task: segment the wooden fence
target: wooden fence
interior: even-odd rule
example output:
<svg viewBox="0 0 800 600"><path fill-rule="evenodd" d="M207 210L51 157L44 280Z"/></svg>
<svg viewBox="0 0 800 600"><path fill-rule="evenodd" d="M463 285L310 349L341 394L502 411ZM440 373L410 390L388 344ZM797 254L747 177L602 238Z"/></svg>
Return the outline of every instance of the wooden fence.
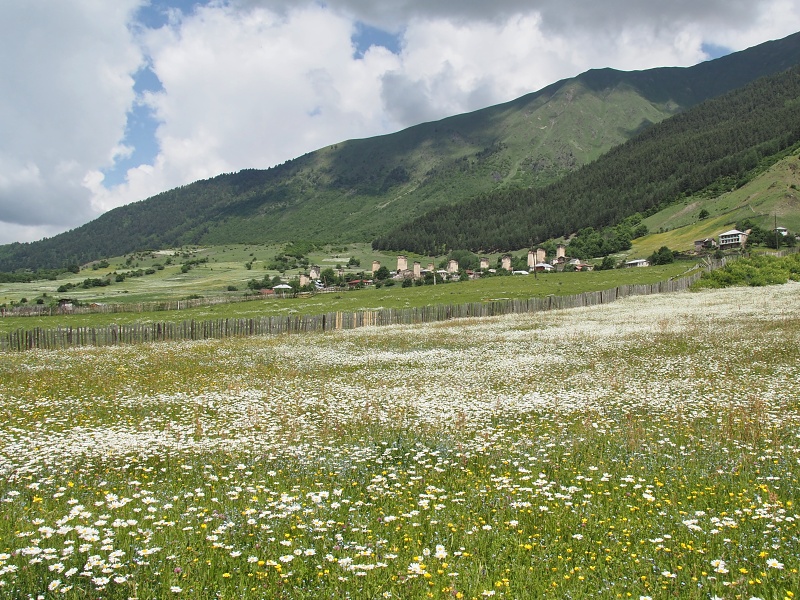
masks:
<svg viewBox="0 0 800 600"><path fill-rule="evenodd" d="M320 315L273 316L257 318L234 318L200 321L164 322L144 324L118 325L114 324L103 327L68 327L21 329L0 335L0 351L21 351L33 349L60 349L88 346L102 346L143 343L159 341L180 341L353 329L359 327L427 323L459 318L475 318L592 306L608 303L631 296L685 291L701 277L700 272L693 275L652 284L624 285L611 289L564 296L468 303L456 305L440 305L401 309L385 309L370 311L328 313Z"/></svg>

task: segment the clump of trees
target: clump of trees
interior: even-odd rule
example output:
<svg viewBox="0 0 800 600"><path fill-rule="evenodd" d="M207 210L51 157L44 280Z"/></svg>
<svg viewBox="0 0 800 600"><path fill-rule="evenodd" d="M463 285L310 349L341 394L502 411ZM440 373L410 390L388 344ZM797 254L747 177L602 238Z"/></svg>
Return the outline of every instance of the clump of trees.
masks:
<svg viewBox="0 0 800 600"><path fill-rule="evenodd" d="M675 253L666 246L662 246L658 251L655 251L647 258L651 265L658 265L669 264L675 261Z"/></svg>
<svg viewBox="0 0 800 600"><path fill-rule="evenodd" d="M797 241L793 234L782 235L773 229L764 229L755 224L750 219L746 219L736 224L736 228L742 231L750 230L747 240L747 245L759 245L774 249L779 249L782 247L796 247Z"/></svg>
<svg viewBox="0 0 800 600"><path fill-rule="evenodd" d="M581 229L569 242L567 246L567 254L574 257L585 260L629 250L632 246L632 240L648 234L648 228L643 222L642 214L637 213L622 220L618 225L597 230L591 227Z"/></svg>
<svg viewBox="0 0 800 600"><path fill-rule="evenodd" d="M265 275L262 279L252 279L247 283L247 287L251 290L271 289L275 286L280 284L283 282L279 276L270 277L269 275Z"/></svg>

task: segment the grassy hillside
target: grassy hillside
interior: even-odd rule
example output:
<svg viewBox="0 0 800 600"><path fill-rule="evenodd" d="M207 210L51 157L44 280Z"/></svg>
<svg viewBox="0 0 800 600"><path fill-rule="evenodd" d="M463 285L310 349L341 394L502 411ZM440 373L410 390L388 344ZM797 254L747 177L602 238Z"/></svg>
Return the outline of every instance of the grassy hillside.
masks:
<svg viewBox="0 0 800 600"><path fill-rule="evenodd" d="M630 255L644 257L665 245L674 250L685 251L693 250L695 240L711 237L716 239L719 234L732 228L738 223L747 219L761 228L771 230L776 223L792 232L800 232L800 152L796 152L777 163L753 180L741 187L714 197L694 196L645 218L644 222L652 233L634 241ZM707 218L700 219L700 213L704 210L710 214Z"/></svg>
<svg viewBox="0 0 800 600"><path fill-rule="evenodd" d="M13 244L0 247L0 271L79 264L115 254L193 244L268 243L304 239L326 242L368 241L432 209L494 191L546 185L603 154L651 124L768 73L774 73L800 61L800 33L691 68L668 68L626 73L609 69L594 70L502 105L413 127L395 134L335 144L268 170L248 170L194 183L112 211L75 230L33 244Z"/></svg>

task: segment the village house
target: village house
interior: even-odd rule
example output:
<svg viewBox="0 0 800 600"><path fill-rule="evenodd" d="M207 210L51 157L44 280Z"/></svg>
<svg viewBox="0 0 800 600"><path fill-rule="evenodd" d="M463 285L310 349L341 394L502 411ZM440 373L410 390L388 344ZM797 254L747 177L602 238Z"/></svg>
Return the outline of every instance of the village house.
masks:
<svg viewBox="0 0 800 600"><path fill-rule="evenodd" d="M700 252L711 249L716 248L717 244L716 240L712 238L704 238L706 239L698 240L694 241L695 252Z"/></svg>
<svg viewBox="0 0 800 600"><path fill-rule="evenodd" d="M719 239L718 246L720 249L737 248L743 248L747 242L748 233L734 229L729 231L719 234Z"/></svg>
<svg viewBox="0 0 800 600"><path fill-rule="evenodd" d="M572 267L577 271L590 271L594 269L593 265L587 263L583 263L580 259L574 258L569 260L568 264Z"/></svg>

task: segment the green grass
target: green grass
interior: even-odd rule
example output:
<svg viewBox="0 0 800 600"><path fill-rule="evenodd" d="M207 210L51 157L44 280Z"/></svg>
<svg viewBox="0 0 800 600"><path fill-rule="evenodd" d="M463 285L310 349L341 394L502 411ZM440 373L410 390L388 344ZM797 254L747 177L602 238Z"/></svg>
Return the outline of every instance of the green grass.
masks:
<svg viewBox="0 0 800 600"><path fill-rule="evenodd" d="M736 223L748 219L763 229L774 229L776 218L779 226L787 227L792 233L800 232L800 156L794 155L785 158L742 187L713 198L693 197L665 209L645 219L645 223L652 233L634 241L633 248L629 254L644 257L666 245L672 250L694 251L694 241L710 237L716 240L719 234L735 227ZM700 221L699 214L704 208L710 216Z"/></svg>
<svg viewBox="0 0 800 600"><path fill-rule="evenodd" d="M625 284L655 283L685 273L694 267L695 263L680 262L646 269L620 269L607 271L556 273L522 276L490 277L474 281L405 288L398 284L392 287L372 288L315 295L303 298L270 298L175 311L106 313L97 313L85 315L62 315L38 317L6 317L0 320L0 331L11 331L19 328L30 329L37 327L50 328L58 326L96 326L140 322L199 320L232 317L247 317L294 314L313 315L339 311L346 312L384 308L402 308L489 301L500 299L520 299L552 295L570 295L613 288ZM186 282L195 277L198 286L206 284L211 267L203 266L188 272ZM168 273L160 283L173 286L178 283ZM145 282L140 285L151 285L155 288L155 283Z"/></svg>

